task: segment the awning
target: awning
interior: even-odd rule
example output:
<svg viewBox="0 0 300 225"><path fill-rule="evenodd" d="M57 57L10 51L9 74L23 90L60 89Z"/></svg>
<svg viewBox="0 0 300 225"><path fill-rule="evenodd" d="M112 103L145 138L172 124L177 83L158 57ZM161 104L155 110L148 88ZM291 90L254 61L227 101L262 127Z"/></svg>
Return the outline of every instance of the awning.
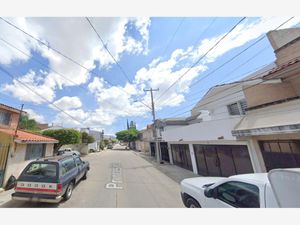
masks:
<svg viewBox="0 0 300 225"><path fill-rule="evenodd" d="M276 134L291 133L300 132L300 101L297 100L292 101L251 111L238 123L232 133L233 136L250 136L265 135Z"/></svg>

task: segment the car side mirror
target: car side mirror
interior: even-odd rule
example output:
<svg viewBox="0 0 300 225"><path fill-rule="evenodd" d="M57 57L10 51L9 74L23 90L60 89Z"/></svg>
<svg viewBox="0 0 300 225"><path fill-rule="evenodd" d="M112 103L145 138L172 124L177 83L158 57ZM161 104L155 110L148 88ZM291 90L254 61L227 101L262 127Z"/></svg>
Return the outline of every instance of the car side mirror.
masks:
<svg viewBox="0 0 300 225"><path fill-rule="evenodd" d="M214 188L207 187L204 191L204 195L208 198L217 198L217 190Z"/></svg>
<svg viewBox="0 0 300 225"><path fill-rule="evenodd" d="M12 175L11 175L8 180L6 185L4 189L5 189L5 191L12 189L16 186L17 182L17 179Z"/></svg>

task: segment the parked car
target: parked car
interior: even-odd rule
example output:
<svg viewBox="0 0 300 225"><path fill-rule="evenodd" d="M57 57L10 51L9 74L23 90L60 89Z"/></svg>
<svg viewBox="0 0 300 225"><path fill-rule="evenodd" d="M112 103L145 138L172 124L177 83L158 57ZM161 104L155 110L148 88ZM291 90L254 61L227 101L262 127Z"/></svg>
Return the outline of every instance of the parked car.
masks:
<svg viewBox="0 0 300 225"><path fill-rule="evenodd" d="M57 155L69 154L78 155L76 156L81 156L80 152L76 151L77 150L73 150L70 148L65 148L67 149L62 149L58 150Z"/></svg>
<svg viewBox="0 0 300 225"><path fill-rule="evenodd" d="M67 200L71 198L74 186L82 179L86 179L88 171L90 168L89 162L82 160L79 156L69 155L62 155L58 156L50 157L30 162L25 168L17 179L11 179L15 185L7 184L11 187L15 187L15 191L12 195L12 199L17 200L53 203L59 203L62 199Z"/></svg>
<svg viewBox="0 0 300 225"><path fill-rule="evenodd" d="M189 208L207 207L210 208L221 208L234 207L238 208L242 207L247 208L266 208L289 207L300 207L300 198L299 194L300 180L300 168L293 169L278 169L272 170L268 173L260 173L237 175L226 178L222 177L204 177L184 179L181 183L181 195L184 205Z"/></svg>
<svg viewBox="0 0 300 225"><path fill-rule="evenodd" d="M113 149L113 145L112 144L108 144L107 148L109 149Z"/></svg>

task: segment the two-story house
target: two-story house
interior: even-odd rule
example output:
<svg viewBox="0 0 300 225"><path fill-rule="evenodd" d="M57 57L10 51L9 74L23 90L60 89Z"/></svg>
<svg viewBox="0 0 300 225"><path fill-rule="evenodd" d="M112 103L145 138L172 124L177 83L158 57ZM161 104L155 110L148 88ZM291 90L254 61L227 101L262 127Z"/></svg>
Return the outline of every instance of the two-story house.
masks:
<svg viewBox="0 0 300 225"><path fill-rule="evenodd" d="M7 180L11 175L18 176L22 169L27 165L28 161L42 157L49 156L53 155L53 148L54 144L59 142L55 139L31 133L23 130L17 129L19 120L20 119L21 111L15 108L2 104L0 104L0 188L4 186Z"/></svg>
<svg viewBox="0 0 300 225"><path fill-rule="evenodd" d="M164 141L168 142L170 151L170 159L171 163L192 171L197 174L207 176L228 176L236 174L252 172L256 169L252 162L252 158L247 141L238 140L231 132L244 115L247 104L242 90L244 85L260 82L261 78L256 78L256 73L245 79L237 82L215 86L211 88L195 106L191 111L191 117L194 116L194 120L190 121L188 125L183 126L173 129L167 130L162 132L162 137ZM210 116L202 117L204 112Z"/></svg>
<svg viewBox="0 0 300 225"><path fill-rule="evenodd" d="M246 116L239 123L231 133L240 140L246 140L250 143L252 151L256 154L256 161L258 170L262 172L277 168L300 167L300 28L291 28L276 31L272 31L267 34L276 55L275 67L267 74L263 78L264 81L258 85L244 88L244 92L248 105ZM269 82L276 80L278 82Z"/></svg>

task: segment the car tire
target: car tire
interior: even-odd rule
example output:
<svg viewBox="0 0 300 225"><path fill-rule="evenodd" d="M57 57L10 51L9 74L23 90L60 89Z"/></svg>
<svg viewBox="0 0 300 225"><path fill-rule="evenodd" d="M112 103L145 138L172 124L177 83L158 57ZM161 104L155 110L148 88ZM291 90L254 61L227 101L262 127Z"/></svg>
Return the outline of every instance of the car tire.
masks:
<svg viewBox="0 0 300 225"><path fill-rule="evenodd" d="M184 204L188 207L186 208L201 208L200 204L194 199L192 198L187 198L186 200L186 204Z"/></svg>
<svg viewBox="0 0 300 225"><path fill-rule="evenodd" d="M84 180L88 179L87 178L87 171L86 171L82 178Z"/></svg>
<svg viewBox="0 0 300 225"><path fill-rule="evenodd" d="M71 198L74 186L74 183L72 182L71 181L68 185L68 186L64 195L63 196L64 200L66 201L70 199Z"/></svg>

